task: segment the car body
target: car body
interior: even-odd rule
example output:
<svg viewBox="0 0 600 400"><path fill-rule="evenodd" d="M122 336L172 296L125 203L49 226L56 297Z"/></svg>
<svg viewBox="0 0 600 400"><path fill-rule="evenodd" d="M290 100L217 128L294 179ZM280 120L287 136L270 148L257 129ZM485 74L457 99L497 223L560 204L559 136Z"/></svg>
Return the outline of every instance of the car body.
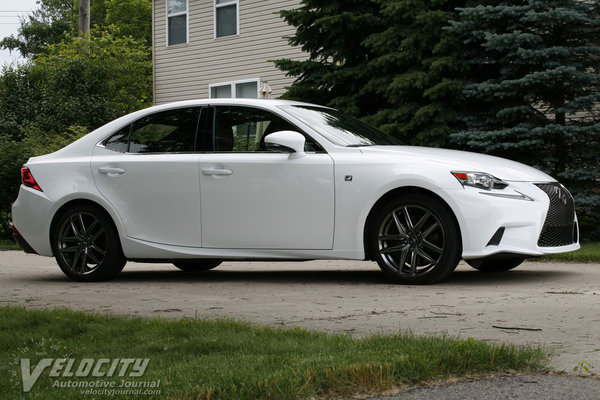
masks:
<svg viewBox="0 0 600 400"><path fill-rule="evenodd" d="M480 270L507 270L519 264L524 258L579 249L578 228L572 196L560 183L541 171L513 161L480 154L444 149L396 145L393 139L367 125L326 107L280 100L212 99L179 102L147 108L114 120L52 154L32 158L23 166L23 184L12 208L15 236L24 249L45 256L54 256L65 273L75 280L100 280L115 277L127 260L172 262L183 270L207 270L224 260L284 260L337 259L376 260L388 277L403 283L430 283L446 278L462 258Z"/></svg>

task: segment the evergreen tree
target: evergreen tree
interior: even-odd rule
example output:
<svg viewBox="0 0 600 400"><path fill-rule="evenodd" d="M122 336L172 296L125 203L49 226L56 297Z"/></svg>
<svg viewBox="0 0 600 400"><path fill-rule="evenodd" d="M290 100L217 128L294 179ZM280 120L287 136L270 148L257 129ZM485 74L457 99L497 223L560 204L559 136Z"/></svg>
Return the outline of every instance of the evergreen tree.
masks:
<svg viewBox="0 0 600 400"><path fill-rule="evenodd" d="M386 106L367 118L368 121L407 143L423 145L445 145L449 130L449 123L454 117L454 109L461 100L462 83L459 79L467 67L464 61L454 56L455 49L444 45L442 28L454 15L456 6L465 6L465 0L441 0L433 2L424 2L420 0L377 0L381 5L381 14L386 29L379 33L372 34L364 42L377 56L369 63L370 80L368 84L376 94L387 101Z"/></svg>
<svg viewBox="0 0 600 400"><path fill-rule="evenodd" d="M381 31L383 27L379 12L380 5L374 1L356 0L337 1L325 0L304 0L301 7L291 10L281 11L281 15L288 23L296 28L296 32L289 40L291 45L301 47L308 55L308 59L304 61L282 59L273 61L278 68L297 78L296 82L290 87L284 98L302 100L335 107L355 116L362 116L374 113L386 103L383 99L367 87L366 83L370 78L370 73L366 67L369 61L374 58L374 54L362 41L371 34Z"/></svg>
<svg viewBox="0 0 600 400"><path fill-rule="evenodd" d="M591 42L599 37L598 1L558 0L507 1L498 6L467 8L461 10L458 20L453 22L449 31L464 43L462 55L470 65L469 78L463 89L466 107L461 115L459 130L450 136L457 146L495 154L518 160L543 169L565 183L574 192L583 224L593 228L600 213L600 191L598 178L600 173L600 48Z"/></svg>
<svg viewBox="0 0 600 400"><path fill-rule="evenodd" d="M426 2L419 0L390 0L344 1L304 0L301 8L281 13L285 20L297 30L289 43L300 47L310 55L307 61L276 60L276 66L297 79L284 97L328 105L364 119L407 143L442 146L446 143L450 124L454 117L454 110L461 101L461 79L467 67L464 61L456 56L456 46L446 38L447 33L441 29L456 15L455 7L469 5L474 1L459 0L441 0Z"/></svg>

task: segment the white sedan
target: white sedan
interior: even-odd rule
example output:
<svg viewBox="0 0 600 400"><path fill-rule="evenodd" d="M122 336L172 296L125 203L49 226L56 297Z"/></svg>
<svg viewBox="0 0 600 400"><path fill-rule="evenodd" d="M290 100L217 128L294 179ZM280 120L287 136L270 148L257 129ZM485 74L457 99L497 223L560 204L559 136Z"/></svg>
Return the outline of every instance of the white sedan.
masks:
<svg viewBox="0 0 600 400"><path fill-rule="evenodd" d="M579 249L578 228L572 195L552 177L529 166L491 156L443 149L403 146L374 128L329 108L304 103L275 100L212 99L180 102L147 108L110 122L54 153L30 159L22 168L22 186L13 207L14 237L25 251L53 257L67 276L78 281L95 281L115 278L128 260L171 263L185 271L211 270L224 260L284 260L339 259L375 260L390 280L410 284L433 283L449 276L461 258L480 271L499 271L514 268L526 258Z"/></svg>

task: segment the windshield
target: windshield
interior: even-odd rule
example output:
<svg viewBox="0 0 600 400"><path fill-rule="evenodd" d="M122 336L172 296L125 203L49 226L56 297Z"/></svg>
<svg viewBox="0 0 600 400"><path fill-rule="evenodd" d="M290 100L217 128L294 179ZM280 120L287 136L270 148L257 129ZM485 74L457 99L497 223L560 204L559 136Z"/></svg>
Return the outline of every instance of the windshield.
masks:
<svg viewBox="0 0 600 400"><path fill-rule="evenodd" d="M394 138L371 126L357 119L346 116L336 110L332 109L310 106L280 106L281 109L298 119L302 121L333 143L337 145L352 147L376 145L400 145L401 143Z"/></svg>

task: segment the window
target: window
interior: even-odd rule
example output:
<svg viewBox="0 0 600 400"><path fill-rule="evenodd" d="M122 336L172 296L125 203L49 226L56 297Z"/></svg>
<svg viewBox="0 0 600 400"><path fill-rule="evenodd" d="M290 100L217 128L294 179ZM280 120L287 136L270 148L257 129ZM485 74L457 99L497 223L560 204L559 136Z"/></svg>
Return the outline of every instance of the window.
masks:
<svg viewBox="0 0 600 400"><path fill-rule="evenodd" d="M188 0L167 0L167 45L169 46L187 43L188 9Z"/></svg>
<svg viewBox="0 0 600 400"><path fill-rule="evenodd" d="M267 151L264 141L265 136L278 131L289 130L300 132L298 128L280 117L267 111L248 107L224 106L218 106L216 109L216 114L214 122L214 150L218 152L244 152ZM315 151L318 147L311 139L307 138L306 151Z"/></svg>
<svg viewBox="0 0 600 400"><path fill-rule="evenodd" d="M200 108L185 108L166 111L147 116L120 130L103 143L108 149L120 152L138 153L193 152L196 147L196 134Z"/></svg>
<svg viewBox="0 0 600 400"><path fill-rule="evenodd" d="M289 114L306 122L324 137L336 145L345 146L394 145L401 145L401 142L377 129L357 119L346 116L336 110L321 107L305 106L280 106L279 108Z"/></svg>
<svg viewBox="0 0 600 400"><path fill-rule="evenodd" d="M210 98L258 98L259 79L253 79L255 80L250 80L227 82L209 85Z"/></svg>
<svg viewBox="0 0 600 400"><path fill-rule="evenodd" d="M239 6L239 0L215 0L215 36L216 38L238 34Z"/></svg>

